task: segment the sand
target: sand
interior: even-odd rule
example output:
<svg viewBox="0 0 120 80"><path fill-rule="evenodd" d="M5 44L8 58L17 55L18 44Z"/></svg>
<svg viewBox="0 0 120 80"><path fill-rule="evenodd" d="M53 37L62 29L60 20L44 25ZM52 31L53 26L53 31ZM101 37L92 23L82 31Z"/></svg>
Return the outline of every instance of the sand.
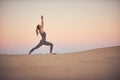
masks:
<svg viewBox="0 0 120 80"><path fill-rule="evenodd" d="M115 46L117 47L112 47L95 49L86 51L72 53L64 54L58 54L54 55L50 54L35 54L27 55L29 54L13 55L0 55L0 80L118 80L118 79L120 80L120 46Z"/></svg>

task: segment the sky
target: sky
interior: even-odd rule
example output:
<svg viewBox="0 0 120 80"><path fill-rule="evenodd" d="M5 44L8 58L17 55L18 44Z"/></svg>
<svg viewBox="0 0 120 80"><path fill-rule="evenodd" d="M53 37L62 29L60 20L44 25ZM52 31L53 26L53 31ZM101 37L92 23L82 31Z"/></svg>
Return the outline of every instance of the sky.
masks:
<svg viewBox="0 0 120 80"><path fill-rule="evenodd" d="M40 16L43 15L44 17L44 30L47 34L47 41L52 42L54 45L53 53L61 53L59 54L65 53L82 51L91 49L98 48L113 46L119 46L120 44L120 35L119 37L120 31L120 15L119 17L120 11L120 1L116 0L64 0L0 0L0 54L28 54L29 51L38 44L41 39L41 38L40 34L37 38L35 31L37 24L41 24ZM44 46L43 44L43 46L33 52L33 54L44 54L49 53L49 46Z"/></svg>

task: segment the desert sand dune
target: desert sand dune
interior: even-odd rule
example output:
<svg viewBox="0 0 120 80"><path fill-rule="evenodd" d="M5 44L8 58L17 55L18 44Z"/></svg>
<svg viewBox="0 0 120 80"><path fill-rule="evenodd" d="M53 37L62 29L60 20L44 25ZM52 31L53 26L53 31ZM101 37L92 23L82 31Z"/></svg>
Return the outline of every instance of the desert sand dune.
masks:
<svg viewBox="0 0 120 80"><path fill-rule="evenodd" d="M112 47L95 49L86 51L72 53L66 54L58 54L54 55L48 54L35 54L27 55L29 54L23 55L0 55L0 80L118 80L118 79L120 80L120 46L115 46L117 47Z"/></svg>

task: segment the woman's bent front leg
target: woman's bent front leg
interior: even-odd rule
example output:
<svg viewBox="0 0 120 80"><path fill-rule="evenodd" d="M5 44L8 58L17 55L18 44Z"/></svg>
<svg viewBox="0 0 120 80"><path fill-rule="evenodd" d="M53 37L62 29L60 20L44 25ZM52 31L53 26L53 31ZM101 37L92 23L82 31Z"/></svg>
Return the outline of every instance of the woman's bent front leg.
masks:
<svg viewBox="0 0 120 80"><path fill-rule="evenodd" d="M52 53L53 47L53 43L46 41L45 40L44 45L46 45L50 46L50 53Z"/></svg>

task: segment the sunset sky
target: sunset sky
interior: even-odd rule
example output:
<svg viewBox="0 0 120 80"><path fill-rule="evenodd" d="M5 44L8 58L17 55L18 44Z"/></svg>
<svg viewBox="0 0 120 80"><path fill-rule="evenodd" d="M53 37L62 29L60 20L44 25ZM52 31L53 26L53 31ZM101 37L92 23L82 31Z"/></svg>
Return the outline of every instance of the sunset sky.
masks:
<svg viewBox="0 0 120 80"><path fill-rule="evenodd" d="M0 0L0 54L27 54L31 48L32 48L38 44L41 38L41 36L36 37L35 29L37 24L40 24L40 16L43 15L44 17L44 22L45 26L44 27L44 31L46 31L47 35L47 41L49 41L53 43L54 44L54 48L53 52L56 53L63 53L74 52L92 49L97 48L113 46L117 46L120 45L120 1L116 0L64 0ZM38 54L36 53L42 54L49 53L49 47L47 46L42 46L42 47L34 51L33 54Z"/></svg>

